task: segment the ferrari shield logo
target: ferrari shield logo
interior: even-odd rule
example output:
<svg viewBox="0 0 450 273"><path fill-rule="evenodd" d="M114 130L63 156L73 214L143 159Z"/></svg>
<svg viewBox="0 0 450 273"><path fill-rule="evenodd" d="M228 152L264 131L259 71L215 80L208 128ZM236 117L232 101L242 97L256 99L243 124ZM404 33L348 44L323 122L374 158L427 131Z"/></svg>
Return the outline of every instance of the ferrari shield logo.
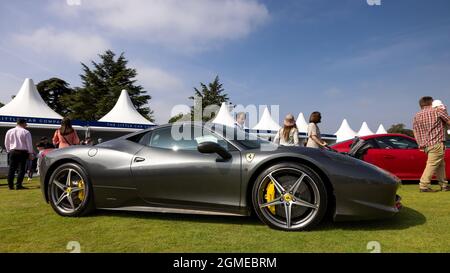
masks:
<svg viewBox="0 0 450 273"><path fill-rule="evenodd" d="M247 153L246 155L246 159L249 163L250 162L255 158L255 154L253 153Z"/></svg>

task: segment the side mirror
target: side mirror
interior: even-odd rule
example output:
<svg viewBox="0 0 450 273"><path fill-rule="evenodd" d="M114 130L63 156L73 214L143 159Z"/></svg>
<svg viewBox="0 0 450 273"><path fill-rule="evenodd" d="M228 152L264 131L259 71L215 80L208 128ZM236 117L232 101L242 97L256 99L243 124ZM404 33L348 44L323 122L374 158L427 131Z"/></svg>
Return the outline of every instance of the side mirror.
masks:
<svg viewBox="0 0 450 273"><path fill-rule="evenodd" d="M201 153L207 154L211 154L215 153L222 157L225 160L231 159L232 156L228 151L218 144L214 142L205 142L198 144L197 150Z"/></svg>

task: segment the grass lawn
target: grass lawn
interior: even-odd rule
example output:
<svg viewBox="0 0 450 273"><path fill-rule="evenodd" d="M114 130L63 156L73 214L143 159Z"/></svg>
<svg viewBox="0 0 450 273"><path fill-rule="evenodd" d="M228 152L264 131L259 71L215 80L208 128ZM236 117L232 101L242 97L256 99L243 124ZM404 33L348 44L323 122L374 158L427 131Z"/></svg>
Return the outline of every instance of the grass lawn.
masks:
<svg viewBox="0 0 450 273"><path fill-rule="evenodd" d="M372 222L328 223L323 224L313 231L307 232L285 232L273 230L260 223L255 217L228 217L177 215L146 213L98 212L87 218L63 218L54 213L50 206L44 203L37 180L24 184L31 189L22 191L9 191L4 180L0 180L0 252L68 252L66 248L68 241L79 241L82 252L367 252L367 242L378 241L381 245L381 252L450 252L450 192L441 192L433 194L419 194L417 185L404 185L400 191L405 206L400 214L390 219Z"/></svg>

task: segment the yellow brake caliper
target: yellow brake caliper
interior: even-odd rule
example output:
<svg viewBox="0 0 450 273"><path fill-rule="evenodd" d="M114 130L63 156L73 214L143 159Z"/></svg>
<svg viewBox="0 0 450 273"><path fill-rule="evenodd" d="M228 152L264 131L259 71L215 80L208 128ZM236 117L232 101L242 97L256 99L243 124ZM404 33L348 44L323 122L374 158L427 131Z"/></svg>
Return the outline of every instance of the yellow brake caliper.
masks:
<svg viewBox="0 0 450 273"><path fill-rule="evenodd" d="M274 200L275 198L275 187L273 182L272 181L267 185L266 190L265 198L266 202L270 202ZM267 207L272 214L275 215L276 211L275 206L269 206Z"/></svg>
<svg viewBox="0 0 450 273"><path fill-rule="evenodd" d="M83 180L80 180L78 183L78 187L81 189L78 194L78 198L82 201L84 200L85 196L85 184Z"/></svg>

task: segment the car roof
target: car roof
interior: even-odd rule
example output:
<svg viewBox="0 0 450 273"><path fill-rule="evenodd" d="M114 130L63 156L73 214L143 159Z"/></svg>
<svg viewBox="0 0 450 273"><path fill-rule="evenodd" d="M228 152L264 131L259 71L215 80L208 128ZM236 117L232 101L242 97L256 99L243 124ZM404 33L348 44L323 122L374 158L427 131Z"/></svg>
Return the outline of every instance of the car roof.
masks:
<svg viewBox="0 0 450 273"><path fill-rule="evenodd" d="M382 137L393 137L391 136L405 137L411 139L415 139L409 136L404 134L394 133L389 133L387 134L376 134L365 136L360 137L361 139L366 140ZM344 140L346 141L339 142L333 145L333 146L348 143L353 141L353 139L348 139L350 140Z"/></svg>
<svg viewBox="0 0 450 273"><path fill-rule="evenodd" d="M370 135L362 137L360 138L365 139L369 139L381 137L387 137L398 136L400 137L413 138L409 136L404 134L394 133L389 133L387 134L378 134Z"/></svg>

